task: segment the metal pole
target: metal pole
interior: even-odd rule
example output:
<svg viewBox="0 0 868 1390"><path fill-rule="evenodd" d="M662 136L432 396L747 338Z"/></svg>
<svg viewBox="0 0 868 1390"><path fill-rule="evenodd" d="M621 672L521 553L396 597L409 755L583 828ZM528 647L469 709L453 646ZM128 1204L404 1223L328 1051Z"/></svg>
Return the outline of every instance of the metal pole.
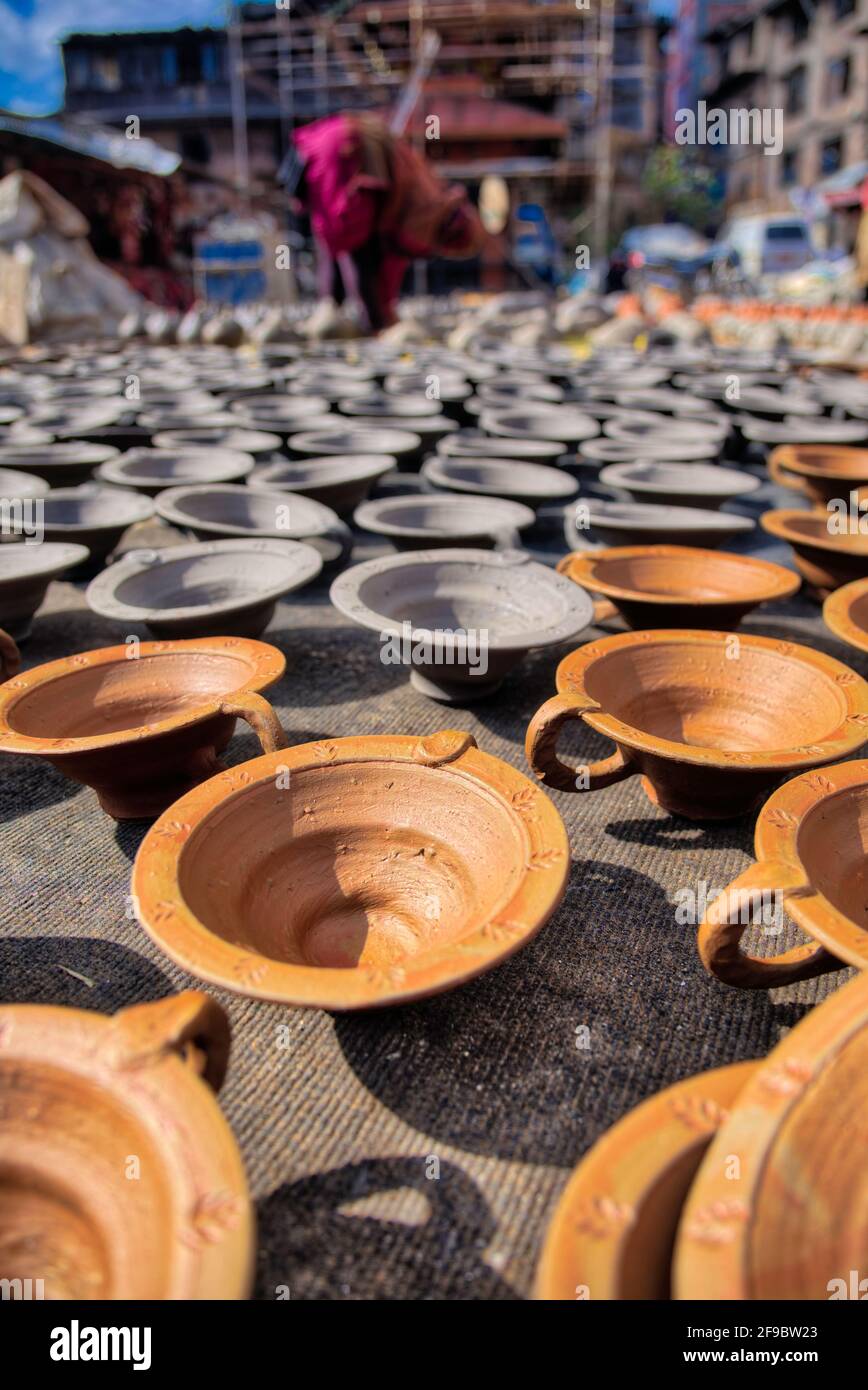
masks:
<svg viewBox="0 0 868 1390"><path fill-rule="evenodd" d="M608 247L612 178L612 150L611 145L614 30L614 0L600 0L600 34L597 82L597 138L599 145L599 155L595 183L595 237L598 256L605 257Z"/></svg>
<svg viewBox="0 0 868 1390"><path fill-rule="evenodd" d="M245 206L249 206L249 155L247 135L246 93L245 84L243 50L239 10L234 0L228 0L228 48L235 176L235 180Z"/></svg>

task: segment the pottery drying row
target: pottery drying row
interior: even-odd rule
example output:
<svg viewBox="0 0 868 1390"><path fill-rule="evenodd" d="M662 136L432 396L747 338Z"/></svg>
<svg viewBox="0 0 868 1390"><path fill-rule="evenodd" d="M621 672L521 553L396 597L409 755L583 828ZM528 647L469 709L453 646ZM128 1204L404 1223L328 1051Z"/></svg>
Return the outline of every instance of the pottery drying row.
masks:
<svg viewBox="0 0 868 1390"><path fill-rule="evenodd" d="M258 997L330 1008L349 1008L415 998L458 984L514 951L549 919L564 892L569 856L564 824L544 794L506 764L479 751L467 733L446 733L422 739L373 736L323 740L289 749L279 720L261 692L282 678L286 661L275 647L241 638L152 643L93 651L31 669L0 686L0 752L43 757L66 776L93 789L113 817L161 817L143 840L133 874L133 898L143 925L167 953L196 976ZM804 775L859 751L868 730L868 684L854 672L822 653L789 642L703 630L673 629L617 634L578 648L557 667L558 693L538 711L527 730L526 757L537 779L561 791L590 792L638 774L650 799L667 811L702 821L748 813L787 775L800 774L775 797L808 796L806 813L859 764ZM767 825L801 825L796 812L773 801L758 821L758 856L772 863L733 887L753 901L758 883L796 901L793 916L827 952L809 946L767 964L737 953L745 916L714 905L699 934L707 968L731 983L763 984L815 974L839 961L862 962L864 922L852 920L855 907L786 842L770 855L759 833ZM563 725L577 721L612 739L616 751L602 760L571 768L557 757ZM240 716L254 728L266 755L225 771L219 761ZM858 795L849 819L837 820L840 864L846 869L844 827L861 824ZM828 927L824 894L844 916ZM388 875L383 870L383 834L391 844ZM812 883L821 891L819 919L810 898ZM422 911L434 892L437 916ZM798 853L811 836L801 827ZM839 817L851 803L837 796Z"/></svg>

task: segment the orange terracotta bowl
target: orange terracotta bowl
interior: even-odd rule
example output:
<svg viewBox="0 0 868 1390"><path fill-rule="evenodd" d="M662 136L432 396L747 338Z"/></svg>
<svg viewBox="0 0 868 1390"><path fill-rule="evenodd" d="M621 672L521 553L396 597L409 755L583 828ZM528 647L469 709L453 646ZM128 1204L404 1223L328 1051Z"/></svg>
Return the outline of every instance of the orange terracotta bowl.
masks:
<svg viewBox="0 0 868 1390"><path fill-rule="evenodd" d="M812 444L779 446L771 451L768 461L768 468L773 481L808 498L814 506L823 512L831 499L847 499L852 490L856 489L860 498L868 498L868 449L855 447Z"/></svg>
<svg viewBox="0 0 868 1390"><path fill-rule="evenodd" d="M0 1280L20 1280L24 1297L64 1300L240 1299L250 1292L254 1250L253 1217L238 1147L215 1098L225 1072L229 1051L229 1025L222 1008L208 995L191 991L127 1009L111 1018L88 1011L28 1005L0 1007Z"/></svg>
<svg viewBox="0 0 868 1390"><path fill-rule="evenodd" d="M868 536L857 533L838 533L829 530L827 513L785 509L766 512L760 518L761 526L767 533L785 541L791 546L797 568L810 588L822 599L839 587L860 578L868 577Z"/></svg>
<svg viewBox="0 0 868 1390"><path fill-rule="evenodd" d="M868 1102L868 977L863 973L809 1012L754 1071L712 1141L689 1192L678 1228L673 1264L673 1289L677 1299L728 1300L797 1300L864 1299L868 1252L868 1172L862 1139Z"/></svg>
<svg viewBox="0 0 868 1390"><path fill-rule="evenodd" d="M597 1141L570 1178L547 1232L537 1271L534 1297L544 1300L667 1300L671 1298L671 1258L679 1219L693 1179L709 1145L739 1093L756 1070L755 1062L744 1062L699 1074L668 1088L632 1110Z"/></svg>
<svg viewBox="0 0 868 1390"><path fill-rule="evenodd" d="M529 941L555 911L565 892L570 860L568 838L560 816L543 792L507 764L478 750L469 733L445 731L427 736L364 736L320 741L262 757L216 776L181 799L148 831L134 863L132 893L139 919L154 941L177 963L200 978L254 998L334 1010L357 1009L418 999L461 984L497 964Z"/></svg>
<svg viewBox="0 0 868 1390"><path fill-rule="evenodd" d="M706 968L725 983L750 988L772 988L848 966L868 969L868 761L858 759L797 776L776 791L760 811L755 830L756 863L747 868L711 905L699 931L699 951ZM757 958L742 951L740 941L756 911L765 928L778 934L783 906L812 941L780 955Z"/></svg>
<svg viewBox="0 0 868 1390"><path fill-rule="evenodd" d="M641 773L648 797L665 810L694 819L724 819L747 813L787 774L841 759L859 750L868 735L868 684L848 667L817 651L793 643L760 637L687 629L664 629L614 635L593 642L564 657L555 674L559 694L545 703L531 721L526 738L526 755L534 773L548 786L566 791L593 791ZM558 760L557 743L564 725L578 719L615 742L617 750L608 758L573 768Z"/></svg>
<svg viewBox="0 0 868 1390"><path fill-rule="evenodd" d="M559 561L556 569L593 594L601 595L601 602L595 605L595 621L602 622L616 611L631 628L678 627L732 629L758 604L788 598L799 589L800 578L783 567L755 558L699 548L665 545L615 547L571 554Z"/></svg>
<svg viewBox="0 0 868 1390"><path fill-rule="evenodd" d="M864 652L868 652L868 576L843 586L826 597L823 607L823 619L830 631L842 641Z"/></svg>
<svg viewBox="0 0 868 1390"><path fill-rule="evenodd" d="M0 685L0 752L43 756L66 777L95 789L103 809L116 819L155 817L191 786L207 778L221 767L218 756L231 739L237 716L251 724L266 750L282 747L287 742L273 709L259 692L280 680L286 665L282 653L268 644L241 638L210 638L180 641L145 642L90 651L33 668Z"/></svg>

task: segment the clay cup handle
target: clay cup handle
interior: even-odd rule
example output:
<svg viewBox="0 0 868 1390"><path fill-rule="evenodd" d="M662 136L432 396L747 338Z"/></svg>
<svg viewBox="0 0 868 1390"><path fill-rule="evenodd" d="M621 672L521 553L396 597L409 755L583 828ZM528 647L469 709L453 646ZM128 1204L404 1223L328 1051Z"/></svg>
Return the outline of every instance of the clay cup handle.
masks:
<svg viewBox="0 0 868 1390"><path fill-rule="evenodd" d="M116 1070L136 1070L154 1065L169 1055L176 1054L217 1092L225 1079L230 1049L230 1029L227 1014L214 998L200 991L188 990L164 999L133 1006L120 1012L111 1020L103 1054Z"/></svg>
<svg viewBox="0 0 868 1390"><path fill-rule="evenodd" d="M617 616L618 611L615 605L611 600L604 598L598 598L593 600L593 621L596 626Z"/></svg>
<svg viewBox="0 0 868 1390"><path fill-rule="evenodd" d="M0 628L0 684L10 679L18 673L21 663L20 653L17 645L13 638L4 630Z"/></svg>
<svg viewBox="0 0 868 1390"><path fill-rule="evenodd" d="M779 485L807 496L811 496L810 490L804 480L798 475L789 471L776 456L776 452L774 449L770 454L768 460L768 470L773 481Z"/></svg>
<svg viewBox="0 0 868 1390"><path fill-rule="evenodd" d="M525 743L526 758L536 776L548 787L571 792L597 790L630 777L638 770L620 748L608 758L574 769L559 760L557 756L557 743L564 724L571 720L581 719L588 710L588 706L568 695L557 695L545 703L536 714L528 727Z"/></svg>
<svg viewBox="0 0 868 1390"><path fill-rule="evenodd" d="M269 753L287 746L287 737L274 710L267 700L257 693L244 691L227 697L220 702L220 713L242 718L249 724L258 737L264 752Z"/></svg>
<svg viewBox="0 0 868 1390"><path fill-rule="evenodd" d="M794 876L793 870L769 861L762 861L752 865L740 875L710 905L698 932L698 950L706 970L727 985L751 989L768 989L809 979L844 968L846 964L828 953L821 944L814 942L795 947L777 956L768 958L755 957L741 950L740 941L764 896L774 891L782 898L806 890L805 881Z"/></svg>

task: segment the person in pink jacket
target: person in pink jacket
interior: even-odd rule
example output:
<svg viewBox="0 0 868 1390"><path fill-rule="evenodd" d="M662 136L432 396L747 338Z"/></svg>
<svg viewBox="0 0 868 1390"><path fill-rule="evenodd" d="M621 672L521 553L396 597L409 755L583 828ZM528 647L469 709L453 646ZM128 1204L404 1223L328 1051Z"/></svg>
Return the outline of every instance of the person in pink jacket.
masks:
<svg viewBox="0 0 868 1390"><path fill-rule="evenodd" d="M413 258L433 256L469 257L479 251L485 235L479 218L461 186L448 186L440 180L425 159L405 141L393 136L381 119L360 112L324 118L294 132L293 140L297 157L295 198L308 214L317 245L320 293L331 294L338 264L345 294L357 303L371 331L378 331L395 321L395 308L406 269Z"/></svg>

